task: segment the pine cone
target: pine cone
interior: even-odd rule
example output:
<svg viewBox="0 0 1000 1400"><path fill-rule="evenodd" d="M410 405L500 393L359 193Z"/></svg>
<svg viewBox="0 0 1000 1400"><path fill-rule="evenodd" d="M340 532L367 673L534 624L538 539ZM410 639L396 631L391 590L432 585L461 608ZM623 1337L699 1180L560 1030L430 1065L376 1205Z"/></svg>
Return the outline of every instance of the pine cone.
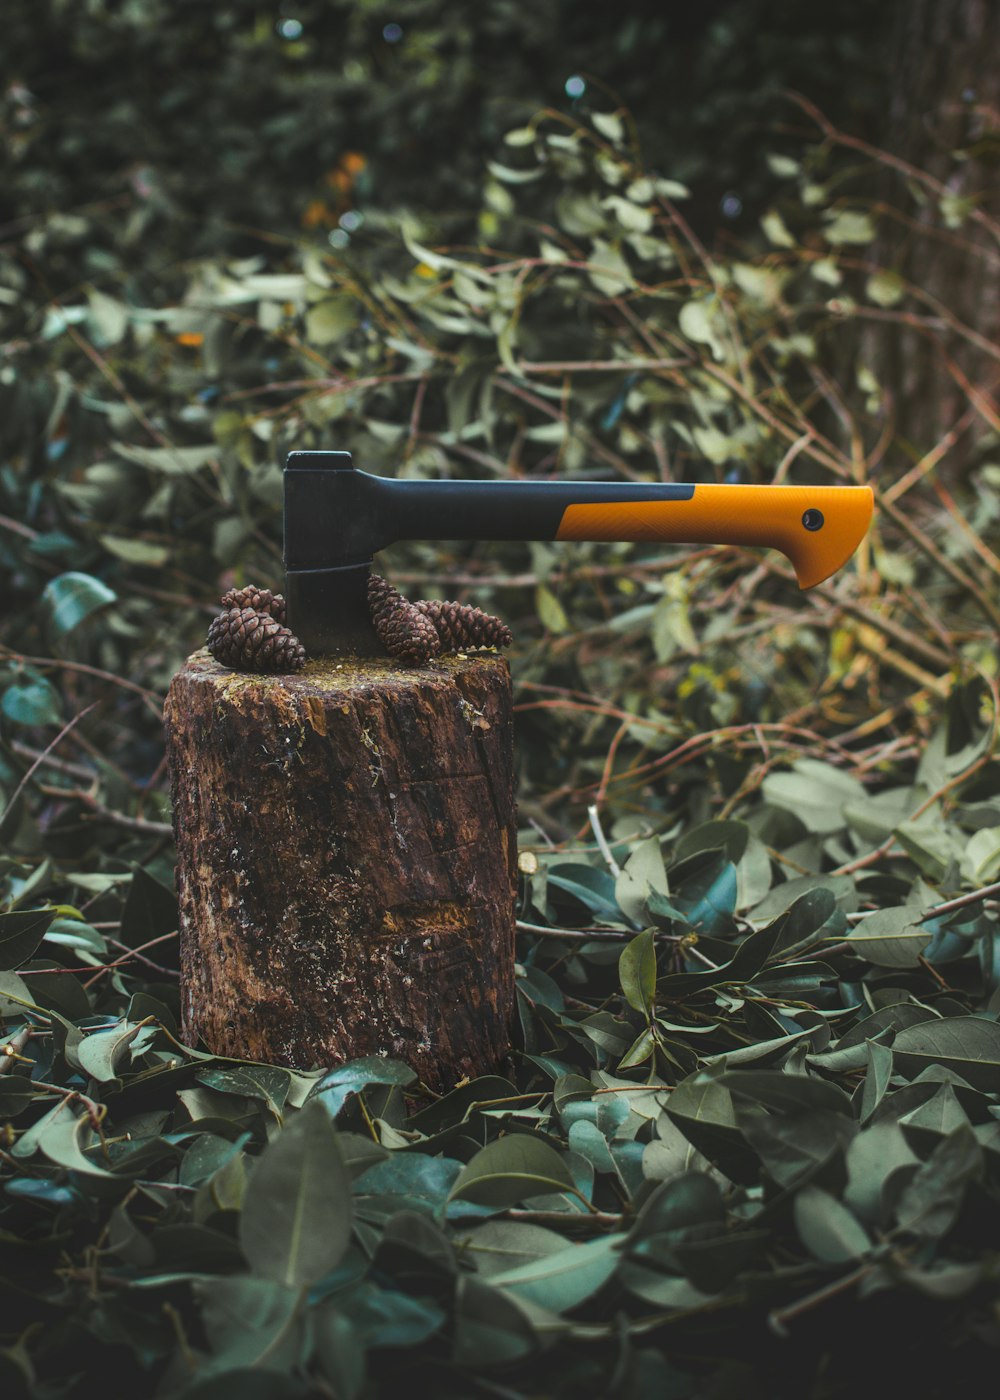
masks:
<svg viewBox="0 0 1000 1400"><path fill-rule="evenodd" d="M402 597L388 581L377 575L371 575L368 587L368 599L374 628L382 644L391 656L412 664L420 664L440 653L441 644L433 624L412 604Z"/></svg>
<svg viewBox="0 0 1000 1400"><path fill-rule="evenodd" d="M431 621L440 639L443 650L450 651L486 647L502 647L510 645L513 639L510 629L498 618L476 607L451 601L419 600L412 605Z"/></svg>
<svg viewBox="0 0 1000 1400"><path fill-rule="evenodd" d="M305 650L294 634L273 617L249 607L239 608L234 607L218 615L210 625L207 642L208 650L222 664L236 670L260 673L283 673L300 671L305 663Z"/></svg>
<svg viewBox="0 0 1000 1400"><path fill-rule="evenodd" d="M224 610L249 608L270 615L281 624L286 621L286 604L282 594L274 594L268 589L259 589L251 584L239 589L231 589L223 595L221 602Z"/></svg>

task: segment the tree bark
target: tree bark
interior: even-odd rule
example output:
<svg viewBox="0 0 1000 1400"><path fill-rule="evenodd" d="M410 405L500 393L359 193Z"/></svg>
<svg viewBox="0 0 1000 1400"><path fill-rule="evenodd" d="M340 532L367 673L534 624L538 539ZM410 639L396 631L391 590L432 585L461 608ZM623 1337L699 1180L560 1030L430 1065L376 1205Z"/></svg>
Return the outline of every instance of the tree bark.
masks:
<svg viewBox="0 0 1000 1400"><path fill-rule="evenodd" d="M869 337L876 343L876 366L896 398L899 431L917 453L928 452L948 431L959 428L959 437L944 465L945 474L959 474L989 426L970 411L970 392L961 382L962 375L989 399L998 381L997 363L976 344L975 336L995 341L1000 310L1000 259L995 234L962 214L962 203L998 217L996 162L1000 132L1000 7L992 0L897 0L889 101L883 143L892 154L934 177L946 187L951 213L932 198L923 198L913 206L911 221L885 225L878 252L884 265L898 270L961 323L962 331L933 314L933 306L918 308L933 321L933 335ZM899 204L898 180L887 180L886 197Z"/></svg>
<svg viewBox="0 0 1000 1400"><path fill-rule="evenodd" d="M165 712L178 855L183 1033L216 1053L299 1067L332 1064L366 1054L406 1060L437 1091L500 1066L508 1052L513 1000L516 833L510 677L506 662L496 655L445 658L421 668L401 669L389 660L322 659L297 676L250 676L228 671L203 651L189 658L170 686Z"/></svg>

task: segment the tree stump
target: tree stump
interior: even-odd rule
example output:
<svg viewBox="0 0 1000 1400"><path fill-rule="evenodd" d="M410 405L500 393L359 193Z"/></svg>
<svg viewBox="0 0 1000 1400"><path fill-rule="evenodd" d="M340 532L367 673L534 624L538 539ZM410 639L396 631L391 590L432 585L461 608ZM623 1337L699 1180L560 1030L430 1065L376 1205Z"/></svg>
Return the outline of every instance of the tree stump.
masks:
<svg viewBox="0 0 1000 1400"><path fill-rule="evenodd" d="M514 998L514 903L516 850L511 691L507 661L493 654L446 657L419 668L401 668L389 659L322 658L297 675L263 676L234 673L201 651L189 658L170 684L165 713L178 856L183 1032L215 1053L290 1066L332 1065L357 1056L383 1055L406 1060L434 1090L500 1067L507 1055Z"/></svg>

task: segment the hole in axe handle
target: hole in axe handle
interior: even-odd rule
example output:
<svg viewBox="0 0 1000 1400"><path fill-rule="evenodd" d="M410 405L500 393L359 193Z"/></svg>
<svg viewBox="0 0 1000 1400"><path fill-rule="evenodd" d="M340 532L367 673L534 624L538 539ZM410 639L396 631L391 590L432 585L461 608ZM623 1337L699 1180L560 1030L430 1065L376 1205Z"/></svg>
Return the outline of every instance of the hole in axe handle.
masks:
<svg viewBox="0 0 1000 1400"><path fill-rule="evenodd" d="M288 625L305 647L307 657L344 653L381 657L385 653L372 625L368 604L367 591L371 568L370 562L331 569L287 571L285 585Z"/></svg>

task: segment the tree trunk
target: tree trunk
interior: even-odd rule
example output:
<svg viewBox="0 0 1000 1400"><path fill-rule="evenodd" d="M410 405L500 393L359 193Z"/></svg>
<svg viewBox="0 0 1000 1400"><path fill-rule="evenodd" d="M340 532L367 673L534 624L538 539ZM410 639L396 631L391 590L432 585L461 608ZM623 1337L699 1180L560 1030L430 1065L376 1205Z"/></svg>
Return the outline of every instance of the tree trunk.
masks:
<svg viewBox="0 0 1000 1400"><path fill-rule="evenodd" d="M931 303L917 308L935 323L932 336L876 336L876 369L895 395L899 433L919 453L925 453L956 426L960 433L944 464L945 475L955 475L963 468L988 425L977 417L961 375L989 397L997 385L997 362L974 342L977 335L995 342L1000 311L1000 259L995 235L963 214L963 203L997 217L997 157L1000 134L1000 7L995 0L897 0L891 86L883 144L889 152L933 176L947 188L943 209L933 197L914 208L912 222L886 223L878 254L884 266L897 269L962 324L962 331L935 314ZM900 203L898 177L885 192L894 203Z"/></svg>
<svg viewBox="0 0 1000 1400"><path fill-rule="evenodd" d="M285 1065L326 1065L369 1054L405 1059L435 1090L497 1068L508 1054L513 992L516 839L510 678L506 662L496 655L446 658L421 668L401 669L388 660L322 659L297 676L250 676L228 671L203 651L189 658L170 686L165 712L178 854L183 1031L192 1042L200 1035L212 1052Z"/></svg>

